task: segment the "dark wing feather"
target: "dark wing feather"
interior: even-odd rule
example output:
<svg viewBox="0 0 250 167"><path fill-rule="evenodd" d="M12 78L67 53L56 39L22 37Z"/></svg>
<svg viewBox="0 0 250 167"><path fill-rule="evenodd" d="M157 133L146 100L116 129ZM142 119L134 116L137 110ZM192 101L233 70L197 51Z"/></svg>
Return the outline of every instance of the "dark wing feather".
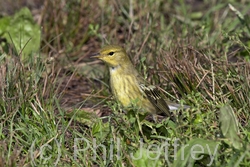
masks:
<svg viewBox="0 0 250 167"><path fill-rule="evenodd" d="M140 84L140 86L141 90L145 93L150 102L154 105L154 107L162 113L169 117L175 122L176 120L171 113L167 103L166 102L162 97L156 87L151 85L152 86L145 86L144 84Z"/></svg>

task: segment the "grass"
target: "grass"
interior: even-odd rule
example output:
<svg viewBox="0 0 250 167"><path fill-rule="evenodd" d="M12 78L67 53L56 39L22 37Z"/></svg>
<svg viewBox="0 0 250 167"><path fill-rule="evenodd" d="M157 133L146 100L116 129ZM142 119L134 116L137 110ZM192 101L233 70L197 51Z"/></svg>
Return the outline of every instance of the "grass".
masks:
<svg viewBox="0 0 250 167"><path fill-rule="evenodd" d="M230 1L231 7L227 1L182 1L121 1L74 1L44 0L43 8L39 8L35 5L28 5L37 24L42 27L40 50L27 55L17 49L10 40L4 36L0 25L1 38L0 73L0 86L1 90L0 107L0 166L155 166L249 166L249 135L250 86L249 77L250 72L249 57L250 38L249 21L249 10L250 4L246 1ZM147 81L157 86L169 100L189 105L191 109L174 111L178 117L179 123L175 124L167 119L155 123L147 119L134 109L123 113L119 104L114 101L109 91L108 80L108 72L103 63L90 58L92 54L98 51L104 44L119 44L125 48L137 68ZM12 9L10 4L9 9L10 13L17 13L17 5ZM25 29L19 34L21 39L25 34ZM2 18L6 17L6 13L2 12Z"/></svg>

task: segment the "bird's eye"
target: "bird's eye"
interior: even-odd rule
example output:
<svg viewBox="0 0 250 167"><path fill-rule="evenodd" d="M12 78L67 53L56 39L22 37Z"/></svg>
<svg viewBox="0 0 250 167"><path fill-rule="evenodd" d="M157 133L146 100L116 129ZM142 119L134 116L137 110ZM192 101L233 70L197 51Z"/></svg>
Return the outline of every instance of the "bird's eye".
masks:
<svg viewBox="0 0 250 167"><path fill-rule="evenodd" d="M108 55L112 56L114 53L115 52L109 52Z"/></svg>

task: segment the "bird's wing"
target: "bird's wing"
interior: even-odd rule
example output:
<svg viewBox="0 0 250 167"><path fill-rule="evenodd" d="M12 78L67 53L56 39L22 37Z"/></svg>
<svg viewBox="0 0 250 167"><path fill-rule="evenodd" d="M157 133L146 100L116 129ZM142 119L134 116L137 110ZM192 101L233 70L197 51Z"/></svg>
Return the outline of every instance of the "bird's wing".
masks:
<svg viewBox="0 0 250 167"><path fill-rule="evenodd" d="M170 110L167 103L165 101L160 94L160 93L155 86L149 85L151 86L147 86L144 84L139 84L140 88L146 95L149 100L154 106L156 108L162 113L169 117L174 121L175 121L175 119L172 114L171 116Z"/></svg>

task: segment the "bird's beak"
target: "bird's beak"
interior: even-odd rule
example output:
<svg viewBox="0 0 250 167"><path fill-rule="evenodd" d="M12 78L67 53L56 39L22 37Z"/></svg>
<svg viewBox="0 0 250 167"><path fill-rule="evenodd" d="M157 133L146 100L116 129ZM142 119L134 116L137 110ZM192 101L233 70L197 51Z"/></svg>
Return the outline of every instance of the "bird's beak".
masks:
<svg viewBox="0 0 250 167"><path fill-rule="evenodd" d="M101 55L100 55L99 51L98 53L95 53L91 55L91 58L98 58L99 59Z"/></svg>

